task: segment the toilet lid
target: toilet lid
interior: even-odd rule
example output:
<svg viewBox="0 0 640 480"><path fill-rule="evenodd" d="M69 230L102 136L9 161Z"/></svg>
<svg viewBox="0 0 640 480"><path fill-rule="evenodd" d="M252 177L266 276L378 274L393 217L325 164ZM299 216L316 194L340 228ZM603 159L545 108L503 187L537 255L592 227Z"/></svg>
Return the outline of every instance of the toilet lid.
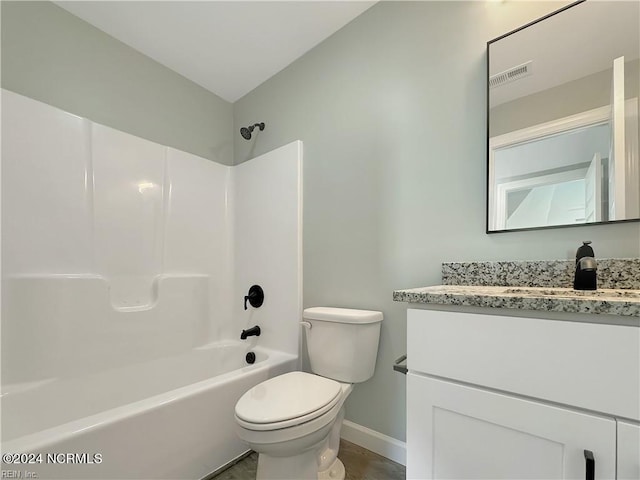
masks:
<svg viewBox="0 0 640 480"><path fill-rule="evenodd" d="M307 415L328 405L340 394L341 386L337 381L304 372L291 372L267 380L255 386L245 393L236 404L235 411L237 417L253 424L267 424L286 421Z"/></svg>

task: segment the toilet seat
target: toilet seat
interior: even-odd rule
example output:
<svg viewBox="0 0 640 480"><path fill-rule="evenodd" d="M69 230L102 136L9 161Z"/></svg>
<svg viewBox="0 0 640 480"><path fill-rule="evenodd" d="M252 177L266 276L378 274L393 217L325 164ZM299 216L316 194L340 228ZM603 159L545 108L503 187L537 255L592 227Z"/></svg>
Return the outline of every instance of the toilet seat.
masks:
<svg viewBox="0 0 640 480"><path fill-rule="evenodd" d="M245 393L236 404L235 415L237 423L245 429L259 431L265 431L281 429L305 423L313 420L332 410L337 403L341 401L343 390L342 386L339 382L323 377L303 372L292 372L269 379L257 385Z"/></svg>

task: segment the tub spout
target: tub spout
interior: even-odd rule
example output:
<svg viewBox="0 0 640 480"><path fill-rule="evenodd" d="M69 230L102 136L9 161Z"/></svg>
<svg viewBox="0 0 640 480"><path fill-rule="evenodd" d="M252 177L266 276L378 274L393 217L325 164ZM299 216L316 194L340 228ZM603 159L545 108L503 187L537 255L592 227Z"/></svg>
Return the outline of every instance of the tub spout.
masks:
<svg viewBox="0 0 640 480"><path fill-rule="evenodd" d="M261 332L260 328L259 326L255 326L246 330L242 330L241 337L240 335L241 340L244 340L248 338L246 337L253 336L260 336Z"/></svg>

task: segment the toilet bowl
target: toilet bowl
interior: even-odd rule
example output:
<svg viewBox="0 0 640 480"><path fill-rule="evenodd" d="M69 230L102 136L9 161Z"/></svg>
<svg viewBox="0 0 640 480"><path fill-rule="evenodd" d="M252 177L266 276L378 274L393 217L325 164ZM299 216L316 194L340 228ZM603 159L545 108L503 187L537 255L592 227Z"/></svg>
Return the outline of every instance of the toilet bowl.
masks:
<svg viewBox="0 0 640 480"><path fill-rule="evenodd" d="M313 373L291 372L266 380L247 391L235 405L236 434L259 454L256 479L288 479L305 480L330 479L341 480L345 478L345 469L338 457L341 424L344 417L344 402L353 389L353 383L365 381L373 375L378 345L381 312L335 308L317 307L304 310L303 323L307 328L307 342Z"/></svg>
<svg viewBox="0 0 640 480"><path fill-rule="evenodd" d="M331 471L344 471L337 458L340 427L344 413L344 402L352 389L352 385L303 372L291 372L263 382L247 392L236 405L236 430L239 437L259 453L257 479L279 479L283 478L314 479L323 478L318 473L326 471L326 478L340 478L340 476L330 476Z"/></svg>

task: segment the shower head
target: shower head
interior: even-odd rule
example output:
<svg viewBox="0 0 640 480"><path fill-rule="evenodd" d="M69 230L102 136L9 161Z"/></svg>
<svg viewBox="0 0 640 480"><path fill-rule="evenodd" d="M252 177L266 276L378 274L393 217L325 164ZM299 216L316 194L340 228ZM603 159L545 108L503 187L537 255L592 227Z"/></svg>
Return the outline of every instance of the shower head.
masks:
<svg viewBox="0 0 640 480"><path fill-rule="evenodd" d="M262 123L257 123L248 127L243 127L239 130L243 138L247 140L251 139L252 133L256 126L257 127L258 127L260 131L263 131L265 127L265 122L260 122Z"/></svg>
<svg viewBox="0 0 640 480"><path fill-rule="evenodd" d="M254 127L252 126L248 128L246 127L242 127L240 130L240 132L243 138L247 140L251 139L251 137L252 131Z"/></svg>

